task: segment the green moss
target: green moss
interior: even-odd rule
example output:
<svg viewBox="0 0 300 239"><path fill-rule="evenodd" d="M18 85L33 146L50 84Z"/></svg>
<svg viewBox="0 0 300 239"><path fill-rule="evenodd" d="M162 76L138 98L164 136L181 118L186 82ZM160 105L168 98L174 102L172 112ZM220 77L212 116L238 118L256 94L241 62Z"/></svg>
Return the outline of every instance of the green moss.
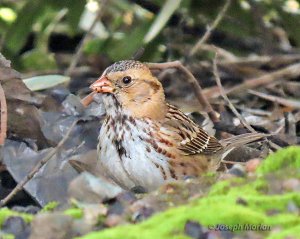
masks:
<svg viewBox="0 0 300 239"><path fill-rule="evenodd" d="M94 232L81 238L88 239L94 239L101 238L105 239L124 238L172 238L178 238L183 236L183 229L187 220L192 220L199 221L202 225L210 226L220 224L225 224L229 226L240 225L265 225L271 227L280 224L290 230L294 226L300 224L300 219L297 214L282 213L272 216L267 216L267 209L274 208L284 209L289 201L297 202L300 198L300 194L292 193L281 196L277 195L273 196L243 196L248 204L247 206L236 204L236 196L227 195L223 196L214 196L203 198L188 205L170 209L165 212L158 214L150 219L138 225L132 225L119 227L98 232ZM259 205L268 205L262 207Z"/></svg>
<svg viewBox="0 0 300 239"><path fill-rule="evenodd" d="M278 239L287 238L291 237L298 238L300 234L300 225L297 225L297 226L284 230L280 232L275 231L277 232L275 233L270 235L267 239Z"/></svg>
<svg viewBox="0 0 300 239"><path fill-rule="evenodd" d="M32 218L33 220L33 215L24 213L20 213L15 211L13 211L7 208L1 208L0 211L0 226L2 226L2 225L6 219L12 216L17 216L22 217L25 221L26 222L31 222Z"/></svg>
<svg viewBox="0 0 300 239"><path fill-rule="evenodd" d="M66 215L68 215L76 219L79 219L83 217L83 210L78 208L71 208L64 211L65 216Z"/></svg>
<svg viewBox="0 0 300 239"><path fill-rule="evenodd" d="M41 211L44 212L49 212L54 210L59 204L59 202L55 201L54 201L47 203L43 208Z"/></svg>
<svg viewBox="0 0 300 239"><path fill-rule="evenodd" d="M300 170L300 147L298 146L290 146L290 147L283 149L280 150L275 153L270 155L265 159L257 170L257 173L261 174L272 173L270 172L275 172L284 168L287 168L296 169Z"/></svg>
<svg viewBox="0 0 300 239"><path fill-rule="evenodd" d="M236 231L242 231L243 225L254 225L268 227L269 229L258 232L268 238L282 239L291 236L297 237L300 233L300 219L296 212L294 213L288 211L288 205L291 203L300 208L300 194L295 192L273 191L274 184L288 178L300 178L299 172L300 164L300 147L293 146L286 149L281 150L267 158L258 169L258 178L234 178L221 181L212 186L210 190L205 197L192 201L182 206L171 208L164 212L155 215L149 219L139 224L133 225L126 225L91 233L80 238L83 239L116 239L120 238L127 239L149 238L176 239L185 239L189 238L184 233L184 226L188 220L198 221L199 223L208 227L220 224L226 225L230 229ZM0 227L9 216L22 216L26 222L32 221L33 215L15 212L3 207L0 211ZM63 212L77 219L83 218L83 210L79 208L70 208ZM53 210L58 204L54 202L47 205L43 210ZM275 227L281 230L275 234L271 230Z"/></svg>
<svg viewBox="0 0 300 239"><path fill-rule="evenodd" d="M3 239L13 239L16 237L12 234L4 234L0 232L0 238Z"/></svg>
<svg viewBox="0 0 300 239"><path fill-rule="evenodd" d="M7 208L1 208L0 211L0 228L4 222L7 218L15 216L22 217L25 221L26 222L30 222L33 220L34 216L35 215L30 214L17 212L9 209ZM74 219L78 219L82 218L83 214L83 213L82 209L76 208L71 208L64 211L64 214L73 217ZM54 203L47 204L41 212L46 211L52 210L58 205L56 202L52 202ZM47 208L45 211L45 207Z"/></svg>
<svg viewBox="0 0 300 239"><path fill-rule="evenodd" d="M300 207L300 194L295 192L291 192L269 195L269 189L270 185L267 180L263 175L286 168L300 168L300 147L289 147L289 148L281 150L267 158L260 167L258 171L261 176L255 179L235 178L231 180L221 181L213 186L207 196L191 202L186 205L170 209L164 212L157 214L146 221L136 225L128 225L91 233L80 238L82 239L114 239L121 238L126 239L149 238L189 238L184 235L184 226L187 220L194 220L206 226L214 226L219 224L223 224L232 228L238 225L262 225L269 228L278 227L282 228L281 232L277 234L273 234L271 230L259 231L269 238L284 238L288 236L298 236L300 233L300 219L297 213L292 213L287 210L288 206L291 202ZM286 177L285 172L280 175ZM288 175L296 175L292 173Z"/></svg>

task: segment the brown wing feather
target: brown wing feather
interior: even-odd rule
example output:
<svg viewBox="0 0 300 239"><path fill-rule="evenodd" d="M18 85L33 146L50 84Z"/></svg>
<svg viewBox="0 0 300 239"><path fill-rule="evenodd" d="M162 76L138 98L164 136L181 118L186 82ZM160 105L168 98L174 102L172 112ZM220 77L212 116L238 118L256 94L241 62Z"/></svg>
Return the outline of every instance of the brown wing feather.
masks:
<svg viewBox="0 0 300 239"><path fill-rule="evenodd" d="M196 124L188 117L182 112L174 106L168 104L168 112L166 116L167 119L164 126L172 127L174 131L178 133L178 148L186 155L201 154L212 154L224 148L220 143L219 143L217 139L212 136L209 136L201 127Z"/></svg>

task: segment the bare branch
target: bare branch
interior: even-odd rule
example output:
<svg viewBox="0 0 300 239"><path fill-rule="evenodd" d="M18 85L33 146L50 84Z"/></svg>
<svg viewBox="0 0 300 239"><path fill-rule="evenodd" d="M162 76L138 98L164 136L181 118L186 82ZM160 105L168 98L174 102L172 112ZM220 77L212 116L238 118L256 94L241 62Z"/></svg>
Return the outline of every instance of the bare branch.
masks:
<svg viewBox="0 0 300 239"><path fill-rule="evenodd" d="M200 45L199 48L200 49L204 51L206 51L215 52L217 48L218 55L223 58L224 58L224 64L226 64L228 62L238 62L240 58L236 56L232 53L222 48L216 46L212 44L206 44L204 43Z"/></svg>
<svg viewBox="0 0 300 239"><path fill-rule="evenodd" d="M93 98L96 93L97 92L91 92L91 93L82 99L81 100L82 105L86 107L90 104L91 104L91 103L93 100Z"/></svg>
<svg viewBox="0 0 300 239"><path fill-rule="evenodd" d="M7 106L5 94L1 84L0 85L0 95L1 113L0 131L0 145L4 145L4 142L6 138L7 128Z"/></svg>
<svg viewBox="0 0 300 239"><path fill-rule="evenodd" d="M249 131L253 133L257 133L255 129L252 128L244 118L236 109L229 99L221 83L220 77L218 73L217 64L216 59L217 61L217 53L213 61L213 71L215 78L217 84L219 88L221 94L224 99L228 104L228 105L232 111L235 115L240 121ZM282 148L266 138L264 138L269 144L269 145L276 149L278 149Z"/></svg>
<svg viewBox="0 0 300 239"><path fill-rule="evenodd" d="M296 109L300 109L300 101L296 100L287 99L280 97L271 95L256 91L252 90L248 90L249 93L257 96L266 100L271 101L275 103L277 103L288 107Z"/></svg>
<svg viewBox="0 0 300 239"><path fill-rule="evenodd" d="M239 92L246 91L247 89L251 89L270 84L271 83L282 80L286 80L295 78L300 76L300 63L297 63L290 65L281 69L263 75L258 77L247 79L243 83L233 87L225 91L227 95L233 94ZM215 98L220 96L220 92L216 91L217 87L212 87L209 89L205 90L204 95L208 98Z"/></svg>
<svg viewBox="0 0 300 239"><path fill-rule="evenodd" d="M240 121L250 132L255 133L257 132L253 129L236 109L229 99L221 83L221 80L218 72L217 65L217 52L213 61L213 71L217 85L218 85L220 92L222 96L227 103L229 107L231 110Z"/></svg>
<svg viewBox="0 0 300 239"><path fill-rule="evenodd" d="M203 94L202 91L203 91L201 87L196 79L190 71L184 66L182 64L180 61L172 61L174 62L158 63L146 63L147 66L151 69L161 69L172 68L176 68L184 72L187 76L188 81L191 85L198 100L204 109L208 114L213 122L214 122L218 121L218 117L216 113L207 99Z"/></svg>

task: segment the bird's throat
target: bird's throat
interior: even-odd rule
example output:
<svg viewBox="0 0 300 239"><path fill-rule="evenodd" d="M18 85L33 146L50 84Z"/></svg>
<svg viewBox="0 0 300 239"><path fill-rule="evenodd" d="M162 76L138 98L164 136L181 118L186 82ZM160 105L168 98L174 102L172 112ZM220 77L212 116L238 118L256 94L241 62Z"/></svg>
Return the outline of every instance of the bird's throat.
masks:
<svg viewBox="0 0 300 239"><path fill-rule="evenodd" d="M158 102L150 100L149 101L141 103L134 102L131 104L127 105L127 107L126 108L129 114L130 115L136 118L142 119L143 118L148 118L154 120L159 120L164 119L167 110L166 106L164 102Z"/></svg>

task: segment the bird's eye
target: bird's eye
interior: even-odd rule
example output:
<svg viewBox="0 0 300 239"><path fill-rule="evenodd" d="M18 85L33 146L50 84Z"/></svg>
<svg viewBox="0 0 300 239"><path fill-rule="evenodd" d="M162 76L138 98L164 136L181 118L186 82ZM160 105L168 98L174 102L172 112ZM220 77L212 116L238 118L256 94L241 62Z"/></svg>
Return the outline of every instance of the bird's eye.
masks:
<svg viewBox="0 0 300 239"><path fill-rule="evenodd" d="M122 80L123 83L127 85L127 84L131 83L132 79L130 76L125 76Z"/></svg>

